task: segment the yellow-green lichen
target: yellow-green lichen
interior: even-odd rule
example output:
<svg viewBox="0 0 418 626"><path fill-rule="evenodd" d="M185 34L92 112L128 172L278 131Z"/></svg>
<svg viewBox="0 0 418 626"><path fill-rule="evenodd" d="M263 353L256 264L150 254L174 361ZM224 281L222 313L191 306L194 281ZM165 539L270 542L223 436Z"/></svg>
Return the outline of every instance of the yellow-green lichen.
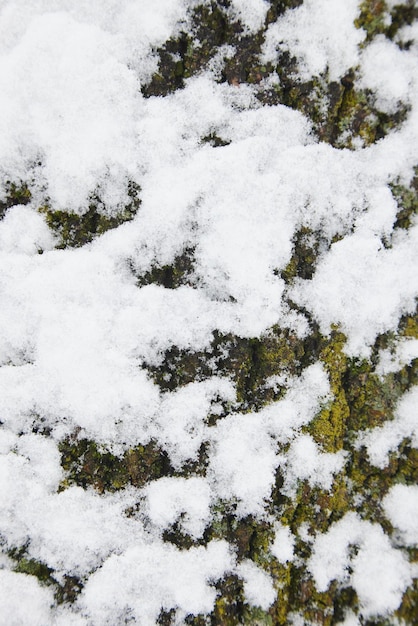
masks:
<svg viewBox="0 0 418 626"><path fill-rule="evenodd" d="M346 337L337 330L333 330L330 340L320 352L319 357L329 377L332 398L309 424L306 429L321 446L325 452L336 452L342 448L350 411L346 397L343 380L347 367L347 358L344 352Z"/></svg>

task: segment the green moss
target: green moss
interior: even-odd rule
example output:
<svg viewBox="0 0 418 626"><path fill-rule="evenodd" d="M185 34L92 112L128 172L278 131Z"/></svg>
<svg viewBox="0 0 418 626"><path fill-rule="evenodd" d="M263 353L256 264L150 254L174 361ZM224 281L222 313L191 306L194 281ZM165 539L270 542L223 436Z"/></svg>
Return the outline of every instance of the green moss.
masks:
<svg viewBox="0 0 418 626"><path fill-rule="evenodd" d="M413 338L418 339L418 315L412 316L407 316L401 319L399 331L400 336L409 337Z"/></svg>
<svg viewBox="0 0 418 626"><path fill-rule="evenodd" d="M389 8L384 0L363 0L360 5L360 12L359 16L355 21L356 28L363 28L366 32L366 42L362 45L367 45L375 36L383 34L392 41L401 27L411 24L418 19L418 9L415 0L400 0L389 12Z"/></svg>
<svg viewBox="0 0 418 626"><path fill-rule="evenodd" d="M237 86L241 83L260 85L255 96L264 104L271 105L282 104L299 111L310 119L318 139L339 148L353 148L372 144L403 123L409 110L402 106L395 114L389 115L376 109L372 93L354 89L355 67L340 82L330 81L326 73L309 81L300 81L297 59L286 51L280 53L278 65L260 64L260 56L267 26L285 12L302 4L301 0L271 1L265 25L256 33L248 34L240 22L231 20L222 2L212 2L208 5L196 7L190 14L191 34L181 33L176 39L171 39L157 51L160 60L158 71L143 91L145 96L165 95L183 87L186 79L203 71L222 45L227 44L236 49L231 58L224 57L224 67L219 80ZM411 23L415 10L411 6L395 7L392 12L392 28L389 24L386 2L375 0L364 0L356 26L366 29L368 41L380 32L392 36L400 24ZM277 85L263 86L262 81L274 72L278 73ZM225 143L221 139L212 144L220 147Z"/></svg>
<svg viewBox="0 0 418 626"><path fill-rule="evenodd" d="M95 442L84 439L77 441L72 441L68 439L60 443L61 464L66 473L66 478L62 486L63 488L71 484L76 484L84 488L90 486L94 486L98 491L103 492L107 490L113 491L126 485L129 479L128 473L122 460L109 452L102 451Z"/></svg>
<svg viewBox="0 0 418 626"><path fill-rule="evenodd" d="M175 289L182 285L188 285L193 284L194 258L194 248L186 248L182 254L176 257L171 265L156 266L143 275L138 277L138 285L142 286L150 284L157 284L169 289Z"/></svg>
<svg viewBox="0 0 418 626"><path fill-rule="evenodd" d="M416 484L418 480L418 453L406 439L390 457L387 467L382 469L371 466L365 449L359 449L353 445L360 430L370 428L392 419L397 401L416 380L408 367L395 374L380 378L375 375L373 362L352 360L344 354L345 336L335 328L329 338L320 338L319 357L327 371L334 396L331 406L325 407L307 428L324 449L333 452L344 447L348 454L346 466L335 478L331 489L327 491L309 485L307 481L301 482L294 498L284 497L280 491L283 481L278 471L276 486L272 494L272 514L284 524L289 525L296 538L295 553L303 563L310 557L310 546L296 536L302 524L312 536L326 532L331 524L339 520L349 511L357 511L362 518L381 525L389 535L393 530L381 507L382 500L395 483ZM277 602L273 608L274 624L288 624L288 614L293 611L303 615L304 623L334 624L341 620L349 607L355 614L358 610L358 599L352 588L341 588L333 584L327 592L320 594L316 591L312 581L302 567L292 566L286 576L282 569L275 578L272 564L264 564L273 577L283 600L280 614ZM413 336L417 333L416 316L408 316L401 321L397 336L408 335ZM416 600L416 591L412 590L405 595L399 614L410 618L413 604Z"/></svg>
<svg viewBox="0 0 418 626"><path fill-rule="evenodd" d="M213 147L222 147L230 144L231 142L229 140L225 140L218 136L216 133L213 132L208 135L204 136L201 140L202 143L211 145Z"/></svg>
<svg viewBox="0 0 418 626"><path fill-rule="evenodd" d="M315 232L307 227L301 227L295 234L292 241L293 245L293 251L291 259L286 267L280 274L287 284L291 284L296 277L306 280L311 279L314 273L319 256L321 252L330 246L319 232Z"/></svg>
<svg viewBox="0 0 418 626"><path fill-rule="evenodd" d="M126 452L123 459L129 478L130 483L137 487L142 487L151 480L155 480L161 477L171 475L173 471L169 462L167 454L158 447L153 441L148 444L139 446Z"/></svg>
<svg viewBox="0 0 418 626"><path fill-rule="evenodd" d="M34 576L42 583L47 584L51 584L54 582L51 576L53 570L42 563L33 559L23 557L19 559L19 560L13 571Z"/></svg>
<svg viewBox="0 0 418 626"><path fill-rule="evenodd" d="M237 398L244 408L256 409L280 397L284 390L265 387L266 382L270 377L286 373L292 375L301 370L301 360L305 353L304 342L290 332L274 327L271 331L260 338L249 339L247 347L247 359L242 365L240 378L236 381L237 387Z"/></svg>
<svg viewBox="0 0 418 626"><path fill-rule="evenodd" d="M162 609L155 623L159 626L170 626L174 623L175 615L175 609L168 611Z"/></svg>
<svg viewBox="0 0 418 626"><path fill-rule="evenodd" d="M389 467L394 467L394 477L396 482L408 485L414 485L418 484L418 449L412 446L410 440L407 438L402 441L398 447L397 451L390 456L390 460Z"/></svg>
<svg viewBox="0 0 418 626"><path fill-rule="evenodd" d="M55 597L58 604L67 603L74 603L81 592L84 586L82 581L78 577L65 575L62 582L57 585L55 592Z"/></svg>
<svg viewBox="0 0 418 626"><path fill-rule="evenodd" d="M234 335L223 335L215 333L211 345L207 350L198 352L184 351L174 347L167 351L163 363L158 367L147 367L157 384L164 390L172 390L191 382L204 380L216 374L230 378L236 386L237 400L234 409L243 411L256 410L281 397L286 391L285 385L268 385L268 379L273 376L282 374L291 375L298 375L313 355L311 349L311 337L301 339L288 330L274 327L259 338L244 338ZM209 422L213 423L217 416L209 416ZM232 408L228 405L225 405L225 411Z"/></svg>
<svg viewBox="0 0 418 626"><path fill-rule="evenodd" d="M271 23L276 21L279 16L280 16L288 10L294 9L303 4L303 0L270 0L270 7L268 11L266 20L267 24Z"/></svg>
<svg viewBox="0 0 418 626"><path fill-rule="evenodd" d="M4 200L0 202L0 219L2 219L7 210L13 206L18 205L25 205L29 203L31 199L31 194L27 184L23 182L19 183L9 181L5 183L4 196Z"/></svg>
<svg viewBox="0 0 418 626"><path fill-rule="evenodd" d="M275 86L260 90L258 97L265 105L283 104L302 113L311 120L314 132L319 140L340 148L354 149L360 146L369 146L385 136L404 122L409 111L408 106L400 105L395 113L389 115L377 109L375 95L370 91L355 88L356 68L351 68L340 82L330 81L326 73L309 81L300 81L297 59L286 52L281 52L278 65L274 68L280 80Z"/></svg>
<svg viewBox="0 0 418 626"><path fill-rule="evenodd" d="M407 229L411 226L413 218L418 214L418 166L415 169L415 174L410 186L408 187L398 184L391 185L391 190L399 209L396 216L395 228L400 228Z"/></svg>
<svg viewBox="0 0 418 626"><path fill-rule="evenodd" d="M391 22L387 28L387 36L392 40L401 28L408 25L412 25L418 18L418 7L415 0L399 0L399 3L394 6L391 11Z"/></svg>
<svg viewBox="0 0 418 626"><path fill-rule="evenodd" d="M395 613L395 615L399 620L403 620L402 624L403 623L407 625L412 625L416 623L418 612L418 578L415 578L410 588L404 593L401 605Z"/></svg>
<svg viewBox="0 0 418 626"><path fill-rule="evenodd" d="M382 378L376 375L371 364L367 361L359 361L355 359L350 359L344 379L347 400L350 408L350 413L346 425L348 441L360 431L378 426L387 420L393 419L395 407L402 394L409 388L411 375L408 374L409 367L403 368L399 373L389 374Z"/></svg>
<svg viewBox="0 0 418 626"><path fill-rule="evenodd" d="M265 26L256 33L248 34L240 22L231 20L226 10L228 3L214 1L197 7L190 12L190 34L182 33L176 38L172 38L157 51L159 58L159 69L153 76L149 84L143 87L143 93L146 97L155 96L163 96L183 87L185 80L207 68L208 64L219 52L220 47L227 44L235 49L235 53L224 57L224 67L219 80L237 86L241 83L258 84L273 71L273 65L261 65L259 59L264 40ZM271 7L270 17L280 11L284 10L284 5L296 4L295 2L273 3L283 7Z"/></svg>
<svg viewBox="0 0 418 626"><path fill-rule="evenodd" d="M239 24L231 24L222 6L215 2L212 2L208 5L197 6L190 14L191 29L191 35L182 32L178 37L169 39L157 52L159 59L158 71L153 75L149 84L143 87L142 92L145 97L156 96L164 96L184 86L184 80L196 74L204 68L220 47L225 43L233 43L237 32L242 30Z"/></svg>
<svg viewBox="0 0 418 626"><path fill-rule="evenodd" d="M168 40L157 52L159 59L159 65L158 70L152 77L151 82L142 88L142 92L145 97L156 96L165 96L174 91L183 87L184 83L185 65L184 60L188 50L192 44L192 40L188 34L181 33L179 37Z"/></svg>
<svg viewBox="0 0 418 626"><path fill-rule="evenodd" d="M347 76L344 80L344 84L345 88L343 93L338 111L336 113L336 122L334 136L334 144L338 147L345 147L352 148L355 139L360 139L363 146L368 146L375 142L377 137L377 130L379 123L379 117L368 101L367 92L354 89L354 74Z"/></svg>
<svg viewBox="0 0 418 626"><path fill-rule="evenodd" d="M385 136L391 131L399 127L405 120L409 110L408 106L400 105L398 110L390 115L376 108L374 94L368 90L355 89L354 83L356 76L355 71L350 71L342 80L343 90L339 101L333 113L332 128L329 138L329 142L336 147L353 149L359 146L367 147Z"/></svg>
<svg viewBox="0 0 418 626"><path fill-rule="evenodd" d="M337 128L341 103L344 91L344 84L330 80L326 74L307 81L300 81L297 58L286 52L280 54L278 65L274 68L279 78L276 88L260 92L259 98L263 103L272 104L282 104L300 112L311 120L314 132L319 140L333 145Z"/></svg>
<svg viewBox="0 0 418 626"><path fill-rule="evenodd" d="M254 606L244 605L243 609L242 618L242 623L247 624L253 626L273 626L274 622L272 617L270 613L264 610L259 607Z"/></svg>
<svg viewBox="0 0 418 626"><path fill-rule="evenodd" d="M203 614L196 615L188 614L184 620L184 624L196 626L211 626L215 623L213 615L201 615Z"/></svg>
<svg viewBox="0 0 418 626"><path fill-rule="evenodd" d="M386 33L387 29L387 6L384 0L363 0L360 4L360 12L359 16L355 21L356 28L361 28L365 30L367 35L367 41L369 41L377 35L380 34Z"/></svg>
<svg viewBox="0 0 418 626"><path fill-rule="evenodd" d="M334 615L333 624L337 624L344 621L348 609L351 609L356 615L359 607L359 603L357 595L355 591L352 587L344 587L342 588L336 588L334 595Z"/></svg>
<svg viewBox="0 0 418 626"><path fill-rule="evenodd" d="M305 569L296 563L305 563L310 555L310 546L297 536L302 524L313 535L325 532L349 510L357 511L363 518L380 524L388 534L393 530L381 507L381 501L395 483L415 484L418 480L418 453L406 439L391 457L387 467L382 470L371 466L365 450L353 446L359 431L378 425L393 417L396 402L415 380L407 368L383 378L376 377L373 361L361 361L349 358L344 354L345 336L335 327L329 338L322 337L317 330L307 340L301 341L275 327L264 337L248 339L217 335L210 350L200 353L185 354L178 351L174 359L166 361L158 375L162 376L172 369L174 373L170 383L174 390L178 385L210 375L214 371L229 374L241 390L243 407L262 406L266 398L258 395L262 382L275 373L291 370L297 374L310 362L319 358L328 374L334 398L306 428L327 452L344 448L348 454L346 467L336 476L330 491L310 486L307 481L301 481L294 499L281 494L283 480L279 471L268 512L269 522L251 517L237 518L234 502L220 502L213 510L213 520L198 543L181 531L181 524L175 524L165 532L164 539L183 549L215 539L225 539L232 545L238 560L250 559L269 574L277 591L277 600L268 612L246 605L241 581L234 577L226 578L217 585L219 594L211 616L188 616L186 624L288 624L288 613L300 613L306 623L332 625L341 619L347 609L358 611L358 599L353 590L332 585L327 592L318 593ZM128 452L120 459L95 448L95 444L85 441L68 451L63 463L68 472L66 481L83 485L92 484L100 490L119 488L117 483L141 485L162 475L189 475L205 471L207 456L203 445L200 459L182 472L175 472L158 449L142 447ZM274 537L273 519L288 525L296 537L295 551L297 558L294 564L281 565L271 554L269 548ZM415 336L418 329L416 316L404 316L395 336ZM414 595L409 591L400 610L409 616ZM381 336L376 343L376 350L391 339ZM164 623L170 624L172 614L160 616ZM231 407L225 405L225 414L231 413Z"/></svg>
<svg viewBox="0 0 418 626"><path fill-rule="evenodd" d="M14 572L33 576L38 580L41 585L46 585L52 587L54 592L55 601L59 604L66 602L70 603L74 602L81 591L83 587L82 581L77 577L65 575L63 578L59 577L60 583L54 576L54 570L42 562L29 557L27 551L28 546L16 547L8 550L8 556L16 563L13 569Z"/></svg>
<svg viewBox="0 0 418 626"><path fill-rule="evenodd" d="M319 357L325 368L329 377L331 391L333 398L308 425L305 430L311 434L316 441L320 444L324 451L335 452L343 447L346 425L350 412L343 383L343 377L347 368L347 358L344 352L346 337L337 330L333 330L330 339L320 353Z"/></svg>
<svg viewBox="0 0 418 626"><path fill-rule="evenodd" d="M146 445L137 447L129 450L121 457L116 456L107 450L100 448L96 442L85 439L77 440L68 439L60 443L61 463L66 475L61 487L63 489L74 483L84 488L92 486L101 493L108 491L116 491L130 484L140 488L151 480L170 475L172 471L167 455L152 442Z"/></svg>
<svg viewBox="0 0 418 626"><path fill-rule="evenodd" d="M267 566L271 560L271 556L269 552L269 546L274 537L274 533L272 525L266 521L257 519L250 515L243 518L238 518L235 514L235 507L234 503L228 502L218 502L213 508L213 517L212 522L205 533L205 539L208 541L216 539L226 539L234 548L238 559L240 560L249 558L262 567Z"/></svg>
<svg viewBox="0 0 418 626"><path fill-rule="evenodd" d="M57 235L59 243L55 246L59 249L84 246L87 243L91 242L94 238L103 234L109 230L116 228L124 222L132 220L140 206L139 189L133 182L129 187L128 192L131 198L131 202L122 210L118 214L110 216L105 213L100 201L98 198L93 199L89 209L86 213L80 215L78 214L53 209L47 205L40 207L39 212L44 215L49 228Z"/></svg>
<svg viewBox="0 0 418 626"><path fill-rule="evenodd" d="M215 625L236 626L243 624L241 620L242 616L244 603L243 598L243 589L242 582L235 576L227 576L216 585L219 594L216 600L211 623Z"/></svg>
<svg viewBox="0 0 418 626"><path fill-rule="evenodd" d="M271 616L274 624L278 626L285 626L288 622L288 614L290 610L290 589L292 582L292 574L293 566L289 563L285 565L281 564L275 560L270 564L269 573L272 577L277 594L277 598L273 606L270 608L269 613Z"/></svg>

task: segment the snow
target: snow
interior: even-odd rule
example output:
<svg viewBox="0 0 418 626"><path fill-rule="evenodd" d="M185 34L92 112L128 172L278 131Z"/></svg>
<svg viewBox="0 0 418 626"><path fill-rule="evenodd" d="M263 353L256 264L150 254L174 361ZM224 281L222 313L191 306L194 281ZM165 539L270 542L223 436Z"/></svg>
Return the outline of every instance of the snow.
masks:
<svg viewBox="0 0 418 626"><path fill-rule="evenodd" d="M29 208L22 205L16 205L7 211L3 219L0 224L0 253L34 255L40 252L49 251L53 249L56 242L55 238L41 215L34 212Z"/></svg>
<svg viewBox="0 0 418 626"><path fill-rule="evenodd" d="M292 296L298 303L310 306L320 321L322 329L326 334L332 323L339 323L342 331L349 337L346 350L351 355L369 356L371 345L378 334L397 329L400 310L405 313L413 313L415 309L415 299L418 287L418 277L415 271L418 261L418 228L414 227L407 233L402 233L395 237L391 248L385 249L380 239L370 234L356 233L332 245L330 252L320 263L312 280L301 282L292 290Z"/></svg>
<svg viewBox="0 0 418 626"><path fill-rule="evenodd" d="M167 529L179 520L181 530L195 538L201 537L211 518L210 507L211 494L209 485L205 479L197 477L185 478L170 478L166 477L152 482L144 489L147 499L147 512L151 522L161 529Z"/></svg>
<svg viewBox="0 0 418 626"><path fill-rule="evenodd" d="M47 588L42 587L34 577L5 570L0 569L0 601L2 609L0 620L0 624L14 626L44 626L44 624L51 623L50 606L53 601L53 592Z"/></svg>
<svg viewBox="0 0 418 626"><path fill-rule="evenodd" d="M383 500L383 506L385 513L392 524L400 532L402 539L411 547L418 545L418 528L417 524L418 514L418 485L408 485L398 484L393 486Z"/></svg>
<svg viewBox="0 0 418 626"><path fill-rule="evenodd" d="M380 350L379 361L376 372L382 377L388 374L400 371L403 367L411 365L414 359L418 359L418 340L410 337L406 337L397 342L393 349Z"/></svg>
<svg viewBox="0 0 418 626"><path fill-rule="evenodd" d="M410 109L404 124L370 147L349 152L317 141L308 118L284 106L263 106L257 98L258 86L219 83L225 57L233 57L233 47L224 45L207 69L185 81L185 87L163 97L144 97L141 91L158 67L157 47L190 27L190 14L198 0L108 0L104 2L60 0L3 0L0 7L0 203L5 201L10 183L30 189L30 202L0 209L0 461L0 625L100 625L130 622L154 626L161 611L175 610L175 623L183 623L187 615L211 613L218 593L215 583L232 574L242 579L246 603L267 611L277 598L277 580L249 558L240 559L229 541L205 539L222 505L241 521L249 518L270 524L275 533L269 548L273 561L298 564L296 541L312 545L308 568L318 591L326 591L333 580L354 587L359 599L361 619L391 615L416 574L402 549L416 544L417 487L394 484L382 501L382 511L394 529L390 538L379 525L350 512L321 535L312 536L306 522L295 529L271 517L271 495L281 473L280 495L293 501L302 483L328 492L349 458L344 451L325 452L305 429L332 398L331 382L322 363L312 362L296 376L286 371L265 381L265 388L286 387L283 397L257 410L240 406L233 382L215 371L174 389L161 391L151 373L172 349L186 354L210 349L214 334L265 338L275 324L299 340L309 335L315 322L326 337L337 327L347 336L346 355L367 359L378 334L397 330L401 315L414 314L418 292L418 225L415 217L409 230L393 229L398 209L389 183L410 184L415 164L418 135L417 42L403 50L380 35L362 49L366 32L353 26L360 7L357 0L307 0L268 27L260 63L276 63L281 50L296 55L302 81L324 75L336 82L357 65L356 87L373 90L377 108L392 114L403 104ZM131 448L153 442L167 457L172 475L112 493L67 484L59 446L68 437L93 440L99 449L121 455ZM140 190L141 203L135 218L78 249L55 249L58 242L39 207L83 215L97 195L101 212L111 217L129 202L128 189L132 181ZM371 464L383 470L403 439L418 447L417 388L400 398L393 420L358 435L357 445L365 447ZM51 588L16 570L12 551L23 549L26 557L45 564L61 584L69 576L80 577L84 588L73 604L57 607ZM287 285L280 275L292 258L294 237L302 227L322 236L314 277ZM189 284L172 289L155 284L139 286L138 280L154 268L171 264L186 248L195 250ZM392 351L380 351L376 373L382 377L398 371L417 357L417 339L398 339ZM242 21L245 37L263 26L269 5L265 0L232 1L227 14ZM179 549L165 539L166 530L184 534L191 547ZM208 465L200 476L186 473L203 451ZM398 40L418 39L414 24L399 31ZM203 140L214 133L228 145L215 148ZM343 624L358 624L357 616L348 611ZM292 624L305 623L295 613Z"/></svg>
<svg viewBox="0 0 418 626"><path fill-rule="evenodd" d="M384 36L380 35L363 51L361 69L362 77L358 84L362 87L371 89L377 96L376 103L379 109L388 113L395 112L400 102L410 104L416 85L417 59L409 55L394 43L388 41ZM391 71L396 66L396 72Z"/></svg>
<svg viewBox="0 0 418 626"><path fill-rule="evenodd" d="M365 32L355 28L354 21L358 14L359 0L305 0L302 5L292 10L288 10L273 24L269 26L264 47L264 62L275 59L277 49L288 50L298 58L300 75L304 81L328 71L330 80L338 80L346 73L349 68L356 65L358 60L358 46L365 38Z"/></svg>
<svg viewBox="0 0 418 626"><path fill-rule="evenodd" d="M240 20L242 24L246 26L249 32L257 32L262 26L266 17L267 12L269 8L269 3L265 0L232 0L231 4L231 8L229 12L233 18Z"/></svg>
<svg viewBox="0 0 418 626"><path fill-rule="evenodd" d="M154 542L150 545L145 544L132 547L120 555L112 555L102 567L90 577L81 597L80 604L98 626L110 623L121 623L128 618L136 620L145 626L151 626L155 624L161 609L177 608L183 617L190 613L207 613L211 611L216 597L216 591L211 584L232 569L233 561L226 542L211 542L205 547L192 548L187 551L181 551L172 545Z"/></svg>
<svg viewBox="0 0 418 626"><path fill-rule="evenodd" d="M254 414L227 417L220 422L213 437L214 442L209 468L209 477L214 483L219 497L228 500L238 500L237 514L243 517L249 514L261 514L264 508L265 500L269 498L275 478L275 470L278 464L274 441L263 426L259 416Z"/></svg>
<svg viewBox="0 0 418 626"><path fill-rule="evenodd" d="M296 487L299 480L306 480L312 487L319 486L326 490L332 489L331 488L334 475L341 471L345 461L345 455L343 451L331 454L321 452L318 446L310 435L300 435L292 444L288 451L285 467L285 483L283 487L283 493L291 493Z"/></svg>
<svg viewBox="0 0 418 626"><path fill-rule="evenodd" d="M340 521L333 524L327 533L318 536L315 541L313 553L308 565L319 591L325 591L333 579L344 586L351 585L357 592L362 614L366 617L388 614L399 606L403 593L412 582L412 568L403 553L393 548L388 538L379 525L361 520L355 513L348 513ZM349 545L357 546L358 550L352 554Z"/></svg>
<svg viewBox="0 0 418 626"><path fill-rule="evenodd" d="M203 443L210 436L205 421L207 416L210 412L212 401L216 399L235 401L235 391L230 381L213 377L207 381L191 383L171 394L167 394L162 400L161 409L156 421L156 436L160 441L163 447L167 452L174 467L179 468L188 460L196 458L200 447Z"/></svg>
<svg viewBox="0 0 418 626"><path fill-rule="evenodd" d="M256 566L252 561L247 559L243 561L238 565L237 570L238 575L241 576L244 582L244 595L249 604L260 607L266 611L275 600L276 594L272 581L266 572Z"/></svg>
<svg viewBox="0 0 418 626"><path fill-rule="evenodd" d="M417 409L418 395L418 389L416 387L403 395L397 406L394 420L386 422L381 426L359 434L358 439L358 445L366 447L371 463L377 467L382 468L386 467L389 461L389 453L395 450L404 439L410 439L413 447L417 447L418 443L418 413Z"/></svg>
<svg viewBox="0 0 418 626"><path fill-rule="evenodd" d="M274 541L270 548L272 553L277 559L282 564L293 561L294 555L294 544L295 540L293 535L288 527L281 524L277 523L275 527L275 536Z"/></svg>

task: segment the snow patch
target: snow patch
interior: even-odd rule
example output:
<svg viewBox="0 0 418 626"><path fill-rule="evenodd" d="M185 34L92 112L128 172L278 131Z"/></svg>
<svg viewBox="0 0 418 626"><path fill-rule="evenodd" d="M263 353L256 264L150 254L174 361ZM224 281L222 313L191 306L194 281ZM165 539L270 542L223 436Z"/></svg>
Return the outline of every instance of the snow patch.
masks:
<svg viewBox="0 0 418 626"><path fill-rule="evenodd" d="M407 486L399 483L391 488L383 501L383 506L385 513L394 527L399 530L401 539L409 546L413 547L418 544L418 527L417 523L418 517L418 486L414 485Z"/></svg>
<svg viewBox="0 0 418 626"><path fill-rule="evenodd" d="M302 80L308 80L327 71L330 79L337 81L352 67L356 65L359 59L358 46L366 38L366 33L361 29L355 28L354 22L359 12L359 5L358 0L305 0L301 6L287 11L274 23L269 26L263 50L263 62L276 61L278 49L286 50L297 57L299 62L299 72Z"/></svg>
<svg viewBox="0 0 418 626"><path fill-rule="evenodd" d="M413 580L411 567L403 553L392 547L389 539L378 524L374 524L361 520L355 513L348 513L340 521L333 524L327 533L320 535L315 539L313 553L308 563L309 569L314 578L318 591L326 591L332 580L337 580L340 584L353 586L359 598L361 614L366 618L379 615L386 615L398 608L404 592ZM358 550L353 552L349 546L357 546Z"/></svg>

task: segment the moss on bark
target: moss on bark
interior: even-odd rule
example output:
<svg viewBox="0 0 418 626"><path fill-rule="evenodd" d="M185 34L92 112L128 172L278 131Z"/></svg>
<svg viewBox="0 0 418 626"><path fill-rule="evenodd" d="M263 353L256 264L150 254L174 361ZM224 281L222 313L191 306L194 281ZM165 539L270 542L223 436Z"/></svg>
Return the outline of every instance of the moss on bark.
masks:
<svg viewBox="0 0 418 626"><path fill-rule="evenodd" d="M4 199L0 203L0 219L2 219L9 208L16 205L25 205L29 203L31 199L31 194L27 184L21 181L19 183L15 182L7 181L4 190Z"/></svg>

